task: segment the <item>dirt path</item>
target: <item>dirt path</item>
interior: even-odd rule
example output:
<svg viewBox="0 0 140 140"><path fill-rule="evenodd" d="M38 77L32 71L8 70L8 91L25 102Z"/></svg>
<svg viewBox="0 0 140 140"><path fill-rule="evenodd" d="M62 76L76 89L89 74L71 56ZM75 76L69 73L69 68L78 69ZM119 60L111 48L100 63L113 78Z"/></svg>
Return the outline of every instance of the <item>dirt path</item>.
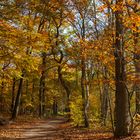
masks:
<svg viewBox="0 0 140 140"><path fill-rule="evenodd" d="M68 123L66 123L66 119L62 118L56 118L58 119L42 120L34 120L26 122L27 123L20 121L15 123L7 126L1 127L0 128L0 140L132 140L132 139L136 140L140 140L140 136L139 134L132 136L126 138L118 139L113 138L113 134L109 131L105 131L100 128L98 129L100 130L90 129L85 129L73 127Z"/></svg>
<svg viewBox="0 0 140 140"><path fill-rule="evenodd" d="M22 125L16 125L13 127L9 126L2 129L3 135L0 135L0 140L57 140L57 139L61 140L60 137L58 139L58 135L62 128L59 127L64 124L65 124L66 119L64 118L56 118L58 119L43 120L36 123L29 124L26 126L25 124L25 126L21 124ZM63 140L63 138L61 139ZM18 127L15 127L16 126Z"/></svg>
<svg viewBox="0 0 140 140"><path fill-rule="evenodd" d="M61 119L54 119L46 121L46 122L44 121L40 123L35 125L30 128L23 130L23 132L20 138L22 140L55 140L57 137L58 130L60 130L59 126L61 126L59 125L65 122L65 119L63 118L59 118Z"/></svg>

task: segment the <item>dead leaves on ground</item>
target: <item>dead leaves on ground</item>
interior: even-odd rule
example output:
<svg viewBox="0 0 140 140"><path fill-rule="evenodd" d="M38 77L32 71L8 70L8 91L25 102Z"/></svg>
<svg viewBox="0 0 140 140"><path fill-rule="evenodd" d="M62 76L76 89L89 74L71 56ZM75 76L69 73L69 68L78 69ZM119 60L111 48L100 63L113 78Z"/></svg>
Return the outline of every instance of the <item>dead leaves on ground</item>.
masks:
<svg viewBox="0 0 140 140"><path fill-rule="evenodd" d="M36 124L41 122L41 120L37 119L32 119L32 121L28 118L23 118L25 119L18 118L16 122L12 122L14 123L8 125L0 126L0 140L4 140L2 139L6 140L10 138L10 139L14 138L12 139L20 138L20 137L25 130Z"/></svg>
<svg viewBox="0 0 140 140"><path fill-rule="evenodd" d="M88 129L72 127L73 126L69 125L71 124L66 122L66 123L59 124L56 131L49 136L50 137L45 139L54 140L140 140L140 135L127 137L128 138L121 138L119 139L113 138L113 134L112 133L108 131L98 130ZM34 120L23 120L19 120L16 122L12 124L5 126L0 126L0 140L9 140L9 138L12 140L12 139L16 139L20 138L20 137L26 130L31 128L35 125L37 124L37 125L41 124L44 120L43 121L41 120L36 119Z"/></svg>

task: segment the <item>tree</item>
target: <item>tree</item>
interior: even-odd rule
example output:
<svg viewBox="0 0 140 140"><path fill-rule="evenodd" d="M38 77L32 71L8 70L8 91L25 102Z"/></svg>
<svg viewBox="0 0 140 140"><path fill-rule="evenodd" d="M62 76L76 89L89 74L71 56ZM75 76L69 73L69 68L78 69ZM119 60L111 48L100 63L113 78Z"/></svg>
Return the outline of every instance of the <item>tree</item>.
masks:
<svg viewBox="0 0 140 140"><path fill-rule="evenodd" d="M97 120L108 127L110 119L113 130L115 136L125 136L129 135L133 123L135 123L134 114L139 114L140 106L139 98L140 96L139 84L140 80L140 67L139 30L140 23L135 21L140 21L139 14L139 2L137 1L110 0L112 1L100 0L54 0L50 1L40 0L1 0L0 3L0 63L0 97L1 113L4 114L4 110L8 115L12 109L12 119L16 119L17 115L26 115L31 114L36 116L45 117L52 115L67 114L67 117L70 117L75 125L88 127ZM136 93L136 102L134 99L133 93ZM133 90L134 84L136 88ZM136 113L135 112L136 105Z"/></svg>
<svg viewBox="0 0 140 140"><path fill-rule="evenodd" d="M20 101L21 99L22 89L24 74L25 74L23 70L23 74L21 76L19 83L19 85L16 97L14 107L12 113L12 117L11 118L12 120L16 119L19 111Z"/></svg>
<svg viewBox="0 0 140 140"><path fill-rule="evenodd" d="M44 51L42 54L42 67L41 65L42 69L40 81L39 90L39 116L41 119L44 113L45 107L45 86L46 72L46 54Z"/></svg>
<svg viewBox="0 0 140 140"><path fill-rule="evenodd" d="M123 42L124 30L122 22L123 12L123 1L121 0L117 0L116 3L116 7L118 8L116 12L115 13L115 17L116 19L115 24L116 28L115 41L115 85L116 89L115 96L115 131L114 135L117 136L128 136L130 132L129 133L130 125L130 119L129 106L129 102L128 93L126 89L126 81L125 58L124 56L125 50Z"/></svg>

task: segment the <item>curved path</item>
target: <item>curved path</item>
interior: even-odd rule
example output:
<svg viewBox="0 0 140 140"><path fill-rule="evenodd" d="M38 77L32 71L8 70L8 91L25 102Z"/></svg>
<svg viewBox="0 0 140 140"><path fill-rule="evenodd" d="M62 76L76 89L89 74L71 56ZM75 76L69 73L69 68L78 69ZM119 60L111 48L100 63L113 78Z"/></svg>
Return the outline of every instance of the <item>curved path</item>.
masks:
<svg viewBox="0 0 140 140"><path fill-rule="evenodd" d="M61 119L53 119L45 121L44 121L29 128L21 130L23 131L22 134L18 140L20 139L21 140L56 140L57 138L58 130L62 130L59 127L60 124L65 123L66 120L63 118L59 118ZM58 139L60 140L60 138Z"/></svg>

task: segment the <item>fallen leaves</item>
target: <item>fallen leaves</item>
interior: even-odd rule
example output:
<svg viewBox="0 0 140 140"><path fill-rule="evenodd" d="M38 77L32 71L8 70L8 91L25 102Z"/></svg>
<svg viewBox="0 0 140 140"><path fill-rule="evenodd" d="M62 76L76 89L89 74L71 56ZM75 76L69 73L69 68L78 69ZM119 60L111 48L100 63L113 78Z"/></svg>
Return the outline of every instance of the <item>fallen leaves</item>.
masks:
<svg viewBox="0 0 140 140"><path fill-rule="evenodd" d="M43 131L46 131L46 136L42 137L49 140L140 140L140 135L135 135L128 137L123 137L118 139L113 137L113 133L111 131L107 130L108 131L99 128L95 130L94 128L92 129L87 129L80 127L81 128L73 127L68 121L67 123L65 119L62 119L62 123L58 123L56 120L56 123L51 124L50 122L51 118L50 120L46 120L32 119L34 120L19 119L18 121L10 125L4 126L0 126L0 140L4 140L13 139L15 140L21 138L22 135L29 130L29 131L34 128L36 128L36 127L40 129L39 132L41 133L42 124L46 123L47 126L47 124L55 126L55 129L49 130L53 132L48 134L47 136L48 128L42 130L42 133L44 133ZM34 140L42 140L42 138L40 137L35 137L35 136L31 139ZM55 118L54 118L52 122L54 121L55 123ZM39 126L41 127L38 127Z"/></svg>

